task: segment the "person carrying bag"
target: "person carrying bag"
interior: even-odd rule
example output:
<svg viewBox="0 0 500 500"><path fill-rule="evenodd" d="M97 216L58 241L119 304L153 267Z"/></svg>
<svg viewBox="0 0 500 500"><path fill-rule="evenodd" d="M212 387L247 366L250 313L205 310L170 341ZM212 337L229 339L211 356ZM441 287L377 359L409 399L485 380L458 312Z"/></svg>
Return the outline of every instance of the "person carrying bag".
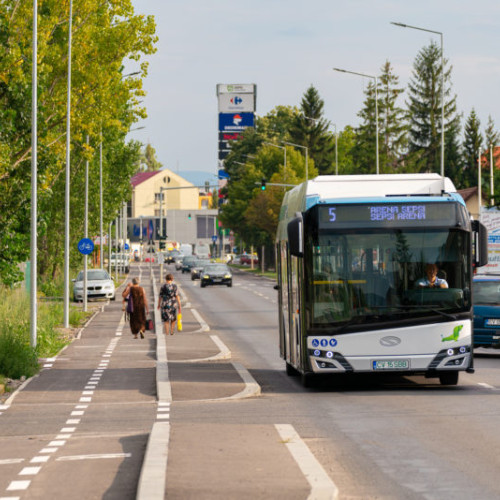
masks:
<svg viewBox="0 0 500 500"><path fill-rule="evenodd" d="M174 280L173 275L170 273L166 275L166 283L163 284L159 292L158 307L161 311L161 317L164 324L164 329L165 335L169 334L174 336L174 331L177 318L177 312L181 315L181 305L177 285L172 281ZM167 330L167 323L168 325L168 333ZM178 307L178 312L176 306L176 304Z"/></svg>
<svg viewBox="0 0 500 500"><path fill-rule="evenodd" d="M144 338L144 333L146 329L146 315L149 314L149 307L145 291L139 284L140 282L139 278L135 277L122 293L122 297L127 300L127 305L126 312L129 319L131 332L136 340L139 333L141 338Z"/></svg>

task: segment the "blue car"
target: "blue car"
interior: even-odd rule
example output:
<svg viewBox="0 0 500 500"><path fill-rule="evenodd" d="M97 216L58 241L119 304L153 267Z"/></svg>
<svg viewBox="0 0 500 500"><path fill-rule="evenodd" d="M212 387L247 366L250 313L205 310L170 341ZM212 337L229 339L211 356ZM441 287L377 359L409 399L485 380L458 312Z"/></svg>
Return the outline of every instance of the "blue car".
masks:
<svg viewBox="0 0 500 500"><path fill-rule="evenodd" d="M473 295L474 317L474 347L489 347L500 348L500 276L496 275L478 275L473 277Z"/></svg>

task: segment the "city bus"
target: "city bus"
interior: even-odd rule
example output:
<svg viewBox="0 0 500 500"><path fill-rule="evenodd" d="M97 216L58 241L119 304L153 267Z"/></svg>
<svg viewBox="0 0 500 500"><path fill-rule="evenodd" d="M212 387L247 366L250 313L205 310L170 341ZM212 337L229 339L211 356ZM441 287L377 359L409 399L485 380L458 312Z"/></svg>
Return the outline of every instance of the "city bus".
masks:
<svg viewBox="0 0 500 500"><path fill-rule="evenodd" d="M281 207L276 237L280 354L285 361L287 375L300 375L305 387L321 374L392 373L439 378L441 385L457 385L460 370L473 373L472 284L473 269L487 264L487 231L483 225L471 219L464 202L449 179L435 174L393 174L387 175L321 176L297 186L286 193ZM427 268L437 269L437 282L426 281Z"/></svg>

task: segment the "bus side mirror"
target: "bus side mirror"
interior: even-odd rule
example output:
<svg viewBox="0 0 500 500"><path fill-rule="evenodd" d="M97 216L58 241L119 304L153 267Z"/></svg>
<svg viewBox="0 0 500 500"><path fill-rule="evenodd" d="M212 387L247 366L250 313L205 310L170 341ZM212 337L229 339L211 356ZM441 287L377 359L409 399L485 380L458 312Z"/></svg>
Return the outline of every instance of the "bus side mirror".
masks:
<svg viewBox="0 0 500 500"><path fill-rule="evenodd" d="M303 221L302 217L297 217L288 222L287 228L289 247L291 255L298 257L303 257L304 250L303 237Z"/></svg>
<svg viewBox="0 0 500 500"><path fill-rule="evenodd" d="M474 250L475 260L475 267L482 267L488 263L488 235L487 228L483 224L476 220L472 220L472 228L475 235L475 246Z"/></svg>

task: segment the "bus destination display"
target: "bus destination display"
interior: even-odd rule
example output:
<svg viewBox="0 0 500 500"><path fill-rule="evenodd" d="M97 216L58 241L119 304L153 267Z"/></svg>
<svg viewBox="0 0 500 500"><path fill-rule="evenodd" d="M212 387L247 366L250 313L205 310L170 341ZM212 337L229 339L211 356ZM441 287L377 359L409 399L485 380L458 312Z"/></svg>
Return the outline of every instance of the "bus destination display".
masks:
<svg viewBox="0 0 500 500"><path fill-rule="evenodd" d="M462 222L456 203L411 203L405 204L401 203L384 204L345 205L332 205L319 207L319 228L362 227L402 227L426 225L436 227L454 225L458 222Z"/></svg>

